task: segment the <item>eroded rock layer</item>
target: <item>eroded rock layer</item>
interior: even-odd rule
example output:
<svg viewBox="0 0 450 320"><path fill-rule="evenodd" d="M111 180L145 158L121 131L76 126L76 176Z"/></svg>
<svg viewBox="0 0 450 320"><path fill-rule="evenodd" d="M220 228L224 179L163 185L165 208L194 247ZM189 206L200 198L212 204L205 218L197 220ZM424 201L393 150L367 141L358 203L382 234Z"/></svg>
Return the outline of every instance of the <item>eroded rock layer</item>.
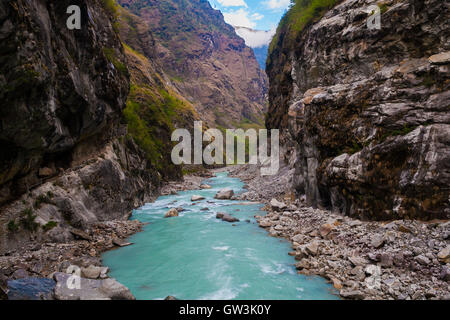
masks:
<svg viewBox="0 0 450 320"><path fill-rule="evenodd" d="M293 26L282 22L274 41L268 63L268 73L270 80L270 104L267 122L267 127L284 129L282 140L286 151L286 159L295 167L294 188L301 194L306 194L307 203L356 217L372 219L419 218L448 218L450 214L449 196L450 182L450 120L449 97L450 53L449 2L436 0L422 1L385 1L379 5L381 14L381 29L368 29L367 22L369 5L377 5L376 1L343 0L313 22L308 24L292 38Z"/></svg>

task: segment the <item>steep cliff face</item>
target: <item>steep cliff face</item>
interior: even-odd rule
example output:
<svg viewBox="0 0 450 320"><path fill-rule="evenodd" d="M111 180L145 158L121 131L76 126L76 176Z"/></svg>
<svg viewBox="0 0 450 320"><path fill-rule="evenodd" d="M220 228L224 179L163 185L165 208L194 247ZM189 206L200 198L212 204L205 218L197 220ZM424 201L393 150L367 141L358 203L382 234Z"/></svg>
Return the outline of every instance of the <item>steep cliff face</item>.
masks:
<svg viewBox="0 0 450 320"><path fill-rule="evenodd" d="M158 57L164 70L170 77L177 89L194 105L196 109L211 126L215 124L224 127L236 126L242 121L248 121L259 124L262 120L267 88L267 79L264 73L259 67L252 50L246 46L243 40L237 36L232 27L226 24L221 13L211 8L208 0L169 0L165 1L147 0L119 0L120 4L146 21L149 25L155 37L157 45L156 49Z"/></svg>
<svg viewBox="0 0 450 320"><path fill-rule="evenodd" d="M80 30L71 31L66 26L67 15L66 11L71 1L19 1L0 1L1 42L0 81L1 118L0 137L0 167L1 203L25 191L32 186L40 183L41 179L54 175L61 169L68 169L72 163L83 159L76 159L80 153L73 152L76 146L86 143L95 147L114 135L129 89L128 72L125 66L125 56L119 40L113 29L109 16L99 1L80 1L84 27Z"/></svg>
<svg viewBox="0 0 450 320"><path fill-rule="evenodd" d="M2 42L0 64L0 106L1 110L0 143L0 189L0 252L18 248L24 243L39 240L63 242L73 239L72 228L83 229L93 222L125 218L132 208L151 198L158 187L160 176L155 167L148 159L147 153L137 146L135 137L129 134L122 113L125 107L129 91L129 74L126 55L117 33L117 13L109 1L76 1L81 8L82 30L70 30L66 27L67 7L73 3L69 1L2 1L0 3L0 38Z"/></svg>
<svg viewBox="0 0 450 320"><path fill-rule="evenodd" d="M450 217L449 195L450 183L450 115L449 102L450 48L448 23L450 16L449 2L435 0L425 1L406 0L380 2L381 30L367 28L368 5L377 5L376 1L298 1L292 10L285 16L273 41L268 62L268 73L270 81L268 128L285 128L282 139L286 158L295 168L294 188L301 194L305 193L308 204L328 208L352 216L371 219L419 218L428 219Z"/></svg>

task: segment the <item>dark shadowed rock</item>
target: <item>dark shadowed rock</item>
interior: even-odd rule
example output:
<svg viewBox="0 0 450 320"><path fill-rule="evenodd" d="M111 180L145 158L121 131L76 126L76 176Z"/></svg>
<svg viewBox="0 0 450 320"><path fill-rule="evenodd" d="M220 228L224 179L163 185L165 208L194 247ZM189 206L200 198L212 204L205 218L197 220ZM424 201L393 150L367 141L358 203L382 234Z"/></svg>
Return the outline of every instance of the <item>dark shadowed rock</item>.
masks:
<svg viewBox="0 0 450 320"><path fill-rule="evenodd" d="M93 240L92 239L92 237L87 233L79 229L72 228L69 230L76 238L89 241Z"/></svg>
<svg viewBox="0 0 450 320"><path fill-rule="evenodd" d="M226 213L223 213L222 220L223 221L232 223L233 222L239 222L240 220Z"/></svg>
<svg viewBox="0 0 450 320"><path fill-rule="evenodd" d="M53 291L56 284L54 280L45 278L22 278L24 279L12 280L8 280L8 300L53 300Z"/></svg>

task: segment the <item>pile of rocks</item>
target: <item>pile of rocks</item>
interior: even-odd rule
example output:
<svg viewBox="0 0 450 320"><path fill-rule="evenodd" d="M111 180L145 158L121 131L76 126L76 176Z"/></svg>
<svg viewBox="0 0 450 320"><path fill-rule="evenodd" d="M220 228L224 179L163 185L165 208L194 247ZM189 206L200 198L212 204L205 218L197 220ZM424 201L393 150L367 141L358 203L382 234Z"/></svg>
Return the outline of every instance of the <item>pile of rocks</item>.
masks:
<svg viewBox="0 0 450 320"><path fill-rule="evenodd" d="M204 189L209 189L211 186L201 183L206 179L213 177L213 173L208 171L203 171L196 174L186 175L183 177L183 181L171 181L162 186L161 191L161 195L171 195L175 194L179 191L191 190Z"/></svg>
<svg viewBox="0 0 450 320"><path fill-rule="evenodd" d="M56 280L56 289L58 282L54 274L65 273L70 266L76 266L80 268L82 278L101 281L107 279L108 268L102 267L100 257L101 253L116 246L129 245L124 239L141 230L143 224L136 220L129 221L115 220L90 225L87 230L72 229L75 240L64 243L55 243L51 242L25 246L19 250L13 250L0 257L0 283L8 283L12 280L22 279L22 288L37 279L47 278ZM115 288L120 287L118 283L107 281L107 283L99 282L103 286L110 285ZM77 294L78 299L88 297L83 293L84 287ZM42 298L60 298L64 295L46 295ZM121 298L112 294L110 298L115 299ZM125 292L122 297L126 296Z"/></svg>
<svg viewBox="0 0 450 320"><path fill-rule="evenodd" d="M343 298L354 299L450 299L450 222L438 221L429 223L407 220L398 220L387 223L371 222L364 222L328 212L303 206L298 200L290 204L274 199L265 207L268 213L265 217L256 216L261 227L266 228L271 236L283 237L291 241L293 250L289 254L294 256L297 261L296 266L300 273L320 275L330 280Z"/></svg>

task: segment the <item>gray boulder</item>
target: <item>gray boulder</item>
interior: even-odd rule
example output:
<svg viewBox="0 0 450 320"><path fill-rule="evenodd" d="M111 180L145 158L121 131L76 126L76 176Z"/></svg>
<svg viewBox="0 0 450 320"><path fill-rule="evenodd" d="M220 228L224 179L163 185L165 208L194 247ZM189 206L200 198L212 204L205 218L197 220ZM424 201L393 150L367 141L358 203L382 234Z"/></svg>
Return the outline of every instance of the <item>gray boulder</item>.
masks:
<svg viewBox="0 0 450 320"><path fill-rule="evenodd" d="M287 207L285 203L281 202L274 198L270 201L271 208L276 211L280 211L286 208Z"/></svg>
<svg viewBox="0 0 450 320"><path fill-rule="evenodd" d="M234 195L234 191L232 189L228 188L225 188L216 193L215 198L218 199L223 200L232 199L230 198Z"/></svg>
<svg viewBox="0 0 450 320"><path fill-rule="evenodd" d="M135 300L134 296L131 293L128 288L111 278L100 280L81 278L76 279L72 275L64 273L55 273L54 278L56 282L55 293L55 299L60 300Z"/></svg>
<svg viewBox="0 0 450 320"><path fill-rule="evenodd" d="M202 196L198 195L194 195L191 197L191 201L198 201L206 199Z"/></svg>

